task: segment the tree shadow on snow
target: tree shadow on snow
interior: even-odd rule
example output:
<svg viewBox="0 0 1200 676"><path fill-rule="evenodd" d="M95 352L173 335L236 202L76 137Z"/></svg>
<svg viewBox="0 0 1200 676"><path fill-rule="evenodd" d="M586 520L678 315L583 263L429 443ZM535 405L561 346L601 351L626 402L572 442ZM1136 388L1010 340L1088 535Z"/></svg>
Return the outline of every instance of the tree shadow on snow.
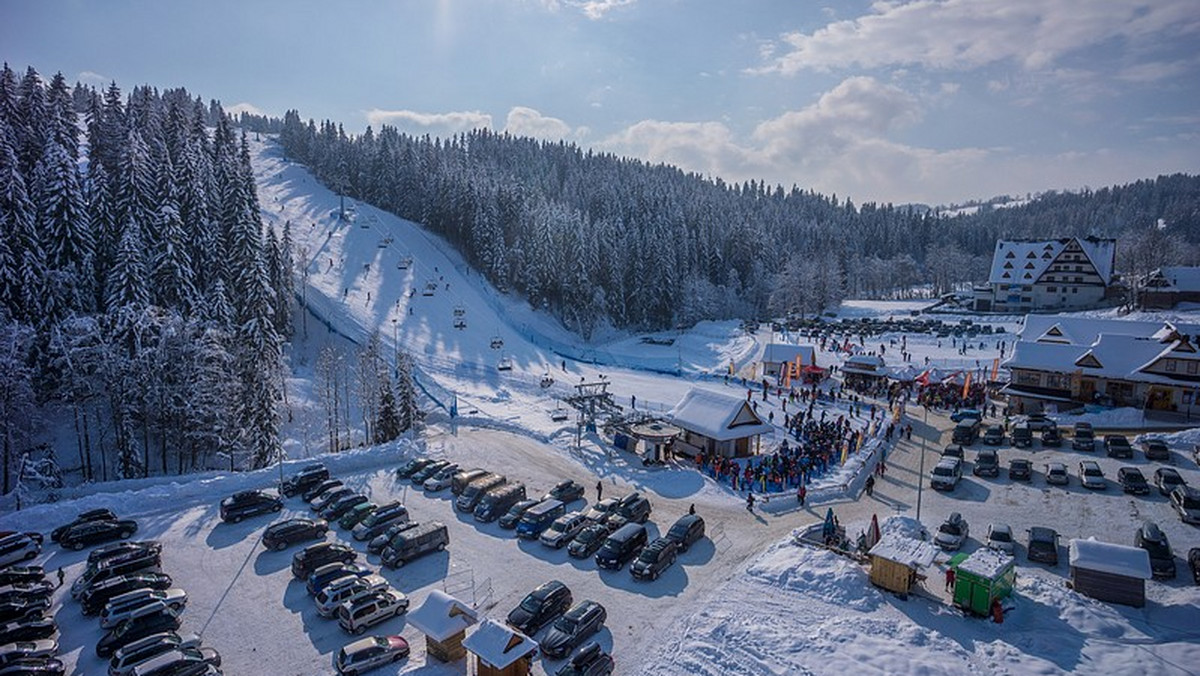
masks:
<svg viewBox="0 0 1200 676"><path fill-rule="evenodd" d="M280 551L274 551L263 548L255 558L254 565L254 572L260 576L265 576L270 575L286 568L290 568L294 553L291 549Z"/></svg>
<svg viewBox="0 0 1200 676"><path fill-rule="evenodd" d="M265 528L266 524L257 523L253 520L247 520L237 524L218 522L209 532L205 541L208 546L216 550L242 543L251 538L257 539L259 535L258 530Z"/></svg>

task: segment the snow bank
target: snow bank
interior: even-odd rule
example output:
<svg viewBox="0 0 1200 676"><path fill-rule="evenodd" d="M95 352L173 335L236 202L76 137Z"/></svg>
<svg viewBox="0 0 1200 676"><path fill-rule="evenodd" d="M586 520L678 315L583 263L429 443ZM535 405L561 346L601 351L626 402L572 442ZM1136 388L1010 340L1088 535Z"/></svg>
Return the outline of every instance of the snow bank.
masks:
<svg viewBox="0 0 1200 676"><path fill-rule="evenodd" d="M928 533L924 526L914 518L898 515L892 515L883 520L880 525L881 537L893 536L913 540L924 540L928 538Z"/></svg>
<svg viewBox="0 0 1200 676"><path fill-rule="evenodd" d="M1160 439L1170 447L1175 448L1181 448L1189 450L1200 443L1200 427L1196 427L1169 434L1155 433L1140 434L1134 438L1134 443L1140 443L1152 439Z"/></svg>
<svg viewBox="0 0 1200 676"><path fill-rule="evenodd" d="M826 550L812 547L797 547L788 541L775 544L750 564L745 572L749 578L778 589L804 593L823 602L865 612L877 608L881 602L881 595L871 585L864 569L850 560Z"/></svg>

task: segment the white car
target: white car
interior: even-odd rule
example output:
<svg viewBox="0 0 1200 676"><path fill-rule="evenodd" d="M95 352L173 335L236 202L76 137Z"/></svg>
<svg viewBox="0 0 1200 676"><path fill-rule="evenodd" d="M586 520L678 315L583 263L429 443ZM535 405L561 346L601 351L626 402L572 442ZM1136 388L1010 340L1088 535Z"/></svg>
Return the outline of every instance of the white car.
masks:
<svg viewBox="0 0 1200 676"><path fill-rule="evenodd" d="M100 614L100 626L106 629L114 627L123 620L161 611L164 606L180 611L187 605L187 594L182 588L170 588L162 591L145 588L118 595L109 600ZM143 610L152 607L153 611Z"/></svg>
<svg viewBox="0 0 1200 676"><path fill-rule="evenodd" d="M173 632L163 632L137 640L117 650L110 660L108 676L130 676L133 672L134 667L158 655L176 650L199 647L202 641L198 635L194 634L180 635Z"/></svg>
<svg viewBox="0 0 1200 676"><path fill-rule="evenodd" d="M1101 469L1098 463L1094 461L1082 461L1079 465L1079 476L1082 486L1085 488L1096 490L1101 490L1107 488L1107 482Z"/></svg>
<svg viewBox="0 0 1200 676"><path fill-rule="evenodd" d="M338 610L338 623L345 631L355 634L361 634L369 627L406 612L410 603L408 597L398 590L386 589L354 597L341 605Z"/></svg>
<svg viewBox="0 0 1200 676"><path fill-rule="evenodd" d="M339 675L353 676L386 664L398 661L408 656L410 651L409 643L402 636L374 636L367 638L363 638L346 645L333 656L333 666Z"/></svg>
<svg viewBox="0 0 1200 676"><path fill-rule="evenodd" d="M362 577L353 577L347 580L339 580L320 591L316 596L317 612L323 617L333 617L343 603L359 595L388 588L388 580L377 574L373 574Z"/></svg>
<svg viewBox="0 0 1200 676"><path fill-rule="evenodd" d="M1011 528L1006 524L990 524L988 530L986 544L990 548L1012 554L1014 549L1014 542Z"/></svg>
<svg viewBox="0 0 1200 676"><path fill-rule="evenodd" d="M460 468L458 464L453 463L442 468L430 478L426 479L423 485L424 490L434 492L450 487L453 478Z"/></svg>
<svg viewBox="0 0 1200 676"><path fill-rule="evenodd" d="M582 512L573 512L564 515L555 520L539 537L542 544L556 549L560 549L573 539L589 522Z"/></svg>
<svg viewBox="0 0 1200 676"><path fill-rule="evenodd" d="M54 656L58 649L58 641L54 639L42 639L31 641L22 641L0 646L0 666L19 660L50 658Z"/></svg>
<svg viewBox="0 0 1200 676"><path fill-rule="evenodd" d="M41 544L31 537L23 533L17 533L0 538L0 568L19 562L35 558L41 552Z"/></svg>
<svg viewBox="0 0 1200 676"><path fill-rule="evenodd" d="M960 549L968 537L969 533L969 526L960 514L954 511L939 528L934 539L935 544L944 550L951 551Z"/></svg>

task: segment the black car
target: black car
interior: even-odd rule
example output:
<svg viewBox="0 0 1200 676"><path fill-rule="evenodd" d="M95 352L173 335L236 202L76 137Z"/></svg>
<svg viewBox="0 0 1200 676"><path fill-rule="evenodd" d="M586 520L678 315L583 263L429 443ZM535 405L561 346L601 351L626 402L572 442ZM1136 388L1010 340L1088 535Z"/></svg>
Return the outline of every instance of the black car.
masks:
<svg viewBox="0 0 1200 676"><path fill-rule="evenodd" d="M160 555L163 546L159 541L147 540L130 542L117 542L94 549L89 554L87 561L89 566L94 565L106 560L131 554L135 552L148 552Z"/></svg>
<svg viewBox="0 0 1200 676"><path fill-rule="evenodd" d="M1200 547L1189 549L1187 560L1193 577L1194 584L1200 585Z"/></svg>
<svg viewBox="0 0 1200 676"><path fill-rule="evenodd" d="M592 641L587 644L562 667L556 672L555 676L609 676L614 672L615 666L613 658L602 650L596 642Z"/></svg>
<svg viewBox="0 0 1200 676"><path fill-rule="evenodd" d="M1008 478L1011 480L1030 481L1032 478L1032 464L1029 460L1022 458L1010 459L1008 470Z"/></svg>
<svg viewBox="0 0 1200 676"><path fill-rule="evenodd" d="M77 525L93 521L114 521L118 519L115 513L108 509L97 509L81 513L71 522L55 529L51 532L50 537L53 542L58 542L66 531Z"/></svg>
<svg viewBox="0 0 1200 676"><path fill-rule="evenodd" d="M1177 573L1173 554L1167 537L1154 522L1146 521L1136 532L1134 545L1146 550L1149 555L1152 575L1156 579L1174 579Z"/></svg>
<svg viewBox="0 0 1200 676"><path fill-rule="evenodd" d="M320 519L293 518L275 523L268 527L262 537L262 542L266 548L280 551L295 543L315 539L323 539L328 529L328 523Z"/></svg>
<svg viewBox="0 0 1200 676"><path fill-rule="evenodd" d="M438 460L428 464L408 477L413 484L423 484L425 480L432 477L443 468L450 465L452 463L446 460Z"/></svg>
<svg viewBox="0 0 1200 676"><path fill-rule="evenodd" d="M376 536L368 542L367 549L368 553L375 554L379 553L388 546L397 535L405 531L420 525L420 523L415 521L405 521L405 522L394 524L390 526L381 534Z"/></svg>
<svg viewBox="0 0 1200 676"><path fill-rule="evenodd" d="M247 517L268 513L281 511L283 504L281 498L258 490L250 490L236 493L220 502L220 516L222 521L236 523Z"/></svg>
<svg viewBox="0 0 1200 676"><path fill-rule="evenodd" d="M1158 488L1161 495L1169 495L1176 488L1180 486L1186 486L1186 483L1182 477L1174 468L1166 467L1160 467L1155 471L1154 478L1154 483Z"/></svg>
<svg viewBox="0 0 1200 676"><path fill-rule="evenodd" d="M1166 443L1160 439L1149 439L1143 442L1143 447L1145 458L1150 461L1162 461L1169 462L1171 458L1170 450Z"/></svg>
<svg viewBox="0 0 1200 676"><path fill-rule="evenodd" d="M433 462L433 460L428 458L414 458L399 467L396 471L397 478L408 478Z"/></svg>
<svg viewBox="0 0 1200 676"><path fill-rule="evenodd" d="M28 641L51 638L58 632L56 621L51 618L40 617L23 621L15 621L0 625L0 645L23 641Z"/></svg>
<svg viewBox="0 0 1200 676"><path fill-rule="evenodd" d="M965 454L962 446L958 444L951 444L944 448L941 454L942 457L954 457L960 460L965 460Z"/></svg>
<svg viewBox="0 0 1200 676"><path fill-rule="evenodd" d="M343 496L327 504L320 512L321 516L326 519L331 521L339 519L355 506L369 502L369 498L364 495L351 493Z"/></svg>
<svg viewBox="0 0 1200 676"><path fill-rule="evenodd" d="M164 590L170 588L172 584L172 579L169 575L162 573L144 573L140 574L120 576L97 584L84 590L79 599L83 615L94 615L100 613L109 600L118 595L138 589L147 588L158 590Z"/></svg>
<svg viewBox="0 0 1200 676"><path fill-rule="evenodd" d="M330 473L327 467L321 463L313 463L303 467L294 475L286 479L281 486L281 493L287 497L292 497L329 478Z"/></svg>
<svg viewBox="0 0 1200 676"><path fill-rule="evenodd" d="M651 514L652 508L648 499L636 492L622 498L615 511L608 519L617 527L628 523L635 522L641 524L645 524Z"/></svg>
<svg viewBox="0 0 1200 676"><path fill-rule="evenodd" d="M316 568L329 563L350 563L356 560L358 555L356 551L346 545L332 542L321 542L307 547L294 555L292 565L292 572L297 579L306 579Z"/></svg>
<svg viewBox="0 0 1200 676"><path fill-rule="evenodd" d="M21 583L0 587L0 602L5 602L52 596L55 589L54 584L46 580Z"/></svg>
<svg viewBox="0 0 1200 676"><path fill-rule="evenodd" d="M566 480L558 483L542 498L543 500L554 499L558 500L566 504L583 498L585 491L584 485L572 480Z"/></svg>
<svg viewBox="0 0 1200 676"><path fill-rule="evenodd" d="M1114 458L1123 458L1128 459L1133 457L1133 449L1126 437L1122 435L1111 434L1104 437L1104 444L1107 456Z"/></svg>
<svg viewBox="0 0 1200 676"><path fill-rule="evenodd" d="M1027 547L1027 556L1030 561L1035 562L1045 563L1051 566L1058 566L1058 542L1059 536L1055 530L1043 527L1034 527L1029 529L1029 537Z"/></svg>
<svg viewBox="0 0 1200 676"><path fill-rule="evenodd" d="M1091 452L1095 450L1095 438L1093 429L1090 423L1081 422L1075 423L1072 444L1073 450Z"/></svg>
<svg viewBox="0 0 1200 676"><path fill-rule="evenodd" d="M987 445L999 446L1004 443L1005 435L1003 427L996 425L998 426L990 426L985 432L983 436L983 443Z"/></svg>
<svg viewBox="0 0 1200 676"><path fill-rule="evenodd" d="M612 531L607 524L590 524L582 529L567 546L568 556L581 559L593 556L603 544L605 540Z"/></svg>
<svg viewBox="0 0 1200 676"><path fill-rule="evenodd" d="M1150 491L1149 484L1139 469L1134 467L1121 467L1118 472L1118 480L1124 493L1143 495L1148 495Z"/></svg>
<svg viewBox="0 0 1200 676"><path fill-rule="evenodd" d="M997 477L999 473L999 457L997 451L989 449L978 451L973 468L973 474L977 476Z"/></svg>
<svg viewBox="0 0 1200 676"><path fill-rule="evenodd" d="M63 547L80 550L86 546L98 544L118 539L128 539L137 531L138 526L135 520L116 520L114 521L94 521L77 524L66 531L61 535L59 542Z"/></svg>
<svg viewBox="0 0 1200 676"><path fill-rule="evenodd" d="M516 503L503 515L498 519L498 524L501 528L510 530L516 528L523 514L542 501L535 499L526 499Z"/></svg>
<svg viewBox="0 0 1200 676"><path fill-rule="evenodd" d="M40 566L10 566L0 570L0 586L4 586L12 584L18 584L41 581L45 579L45 570Z"/></svg>
<svg viewBox="0 0 1200 676"><path fill-rule="evenodd" d="M347 497L357 495L357 494L352 488L341 486L326 492L314 499L311 503L310 508L317 513L323 513L325 509L340 500Z"/></svg>
<svg viewBox="0 0 1200 676"><path fill-rule="evenodd" d="M705 522L700 516L693 514L688 514L681 517L673 524L664 537L675 542L680 553L687 551L693 543L704 537L705 533Z"/></svg>
<svg viewBox="0 0 1200 676"><path fill-rule="evenodd" d="M156 633L175 631L181 627L181 621L178 612L166 607L162 612L123 621L103 636L97 644L96 653L99 657L108 658L118 649L134 641Z"/></svg>
<svg viewBox="0 0 1200 676"><path fill-rule="evenodd" d="M326 492L343 486L343 482L335 478L329 478L315 484L304 490L301 494L302 499L311 504L317 497L322 495Z"/></svg>
<svg viewBox="0 0 1200 676"><path fill-rule="evenodd" d="M548 657L557 659L569 654L574 648L588 638L602 629L607 617L606 609L600 604L591 600L585 600L568 611L554 623L540 643L542 652Z"/></svg>
<svg viewBox="0 0 1200 676"><path fill-rule="evenodd" d="M1043 447L1061 447L1063 443L1063 439L1057 427L1052 426L1046 428L1042 431L1041 440Z"/></svg>
<svg viewBox="0 0 1200 676"><path fill-rule="evenodd" d="M572 594L565 584L554 579L538 587L525 597L507 616L507 623L528 636L532 636L539 630L567 611L572 603Z"/></svg>
<svg viewBox="0 0 1200 676"><path fill-rule="evenodd" d="M20 659L0 667L0 676L63 676L66 672L65 663L56 658L42 657L44 658Z"/></svg>
<svg viewBox="0 0 1200 676"><path fill-rule="evenodd" d="M23 623L42 618L49 609L52 601L48 598L20 600L0 603L0 623L6 624L14 622Z"/></svg>
<svg viewBox="0 0 1200 676"><path fill-rule="evenodd" d="M641 580L655 580L676 561L678 549L675 542L666 538L658 538L641 550L637 557L630 565L630 571L633 578Z"/></svg>

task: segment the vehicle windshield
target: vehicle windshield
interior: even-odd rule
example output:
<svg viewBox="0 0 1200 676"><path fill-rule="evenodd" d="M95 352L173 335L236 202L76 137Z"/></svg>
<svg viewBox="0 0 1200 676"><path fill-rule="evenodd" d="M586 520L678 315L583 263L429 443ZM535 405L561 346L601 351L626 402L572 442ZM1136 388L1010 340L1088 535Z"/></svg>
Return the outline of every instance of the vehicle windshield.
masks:
<svg viewBox="0 0 1200 676"><path fill-rule="evenodd" d="M541 601L533 596L528 596L521 602L520 607L528 612L534 613L538 612L541 606Z"/></svg>
<svg viewBox="0 0 1200 676"><path fill-rule="evenodd" d="M638 558L641 561L648 563L653 562L657 559L658 555L657 551L650 548L646 548L641 551Z"/></svg>
<svg viewBox="0 0 1200 676"><path fill-rule="evenodd" d="M556 532L561 532L565 531L567 523L559 522L555 522L550 526L550 530Z"/></svg>
<svg viewBox="0 0 1200 676"><path fill-rule="evenodd" d="M1193 497L1189 497L1185 496L1182 501L1182 507L1185 509L1200 509L1200 498Z"/></svg>
<svg viewBox="0 0 1200 676"><path fill-rule="evenodd" d="M933 474L940 476L948 476L953 474L951 468L943 466L936 466L933 471Z"/></svg>
<svg viewBox="0 0 1200 676"><path fill-rule="evenodd" d="M1159 542L1147 540L1143 540L1142 546L1149 554L1152 559L1164 559L1171 558L1172 555L1169 547Z"/></svg>
<svg viewBox="0 0 1200 676"><path fill-rule="evenodd" d="M555 628L567 634L574 634L578 623L574 620L564 616L555 623Z"/></svg>
<svg viewBox="0 0 1200 676"><path fill-rule="evenodd" d="M1143 475L1136 473L1130 473L1126 474L1126 478L1127 482L1132 483L1145 483L1145 479Z"/></svg>
<svg viewBox="0 0 1200 676"><path fill-rule="evenodd" d="M1179 475L1171 473L1163 473L1161 476L1162 483L1167 484L1179 484L1183 483L1182 479Z"/></svg>
<svg viewBox="0 0 1200 676"><path fill-rule="evenodd" d="M948 523L943 523L939 528L939 532L941 532L950 535L959 535L961 531L957 525Z"/></svg>
<svg viewBox="0 0 1200 676"><path fill-rule="evenodd" d="M1102 476L1101 470L1097 467L1086 467L1084 473L1086 476L1093 477Z"/></svg>
<svg viewBox="0 0 1200 676"><path fill-rule="evenodd" d="M1011 534L1006 531L993 531L991 534L990 539L999 542L1011 542Z"/></svg>
<svg viewBox="0 0 1200 676"><path fill-rule="evenodd" d="M601 531L589 528L584 530L577 536L577 540L583 543L590 543L596 540Z"/></svg>
<svg viewBox="0 0 1200 676"><path fill-rule="evenodd" d="M483 490L481 486L475 485L470 485L463 491L462 495L467 498L472 498L479 494Z"/></svg>

